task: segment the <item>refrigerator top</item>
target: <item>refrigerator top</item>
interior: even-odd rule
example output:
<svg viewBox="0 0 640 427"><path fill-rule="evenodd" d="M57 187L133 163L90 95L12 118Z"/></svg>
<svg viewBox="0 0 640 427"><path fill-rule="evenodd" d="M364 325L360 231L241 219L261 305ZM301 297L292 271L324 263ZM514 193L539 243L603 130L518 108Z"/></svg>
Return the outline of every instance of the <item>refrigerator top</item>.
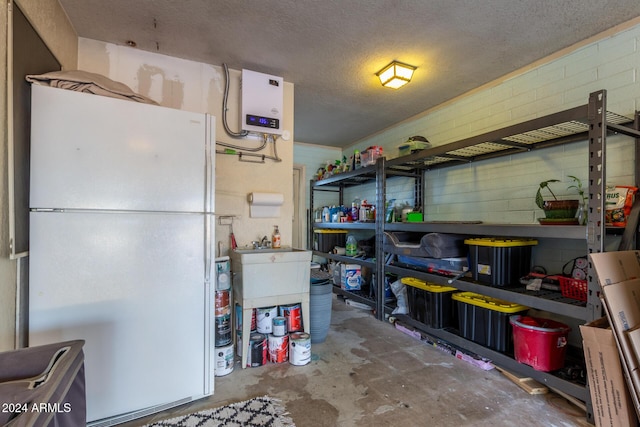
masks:
<svg viewBox="0 0 640 427"><path fill-rule="evenodd" d="M62 209L177 212L214 212L215 146L214 118L208 115L44 86L32 85L31 167L30 208L35 209Z"/></svg>

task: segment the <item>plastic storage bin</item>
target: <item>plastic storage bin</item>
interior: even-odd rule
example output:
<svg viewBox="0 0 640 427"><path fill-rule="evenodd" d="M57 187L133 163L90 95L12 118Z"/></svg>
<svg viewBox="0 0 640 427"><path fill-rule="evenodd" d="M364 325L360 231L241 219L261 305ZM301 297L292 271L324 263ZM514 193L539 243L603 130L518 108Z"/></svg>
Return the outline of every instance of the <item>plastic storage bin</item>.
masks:
<svg viewBox="0 0 640 427"><path fill-rule="evenodd" d="M509 319L513 329L514 356L517 361L528 365L536 370L548 372L563 368L566 351L567 339L570 327L563 323L548 319L526 316L516 315Z"/></svg>
<svg viewBox="0 0 640 427"><path fill-rule="evenodd" d="M494 286L504 287L511 285L519 285L519 279L529 273L531 264L531 247L538 244L537 240L530 239L510 239L488 238L474 238L463 241L469 246L470 267L474 280Z"/></svg>
<svg viewBox="0 0 640 427"><path fill-rule="evenodd" d="M559 281L562 295L564 297L581 301L587 301L587 281L563 276L558 276Z"/></svg>
<svg viewBox="0 0 640 427"><path fill-rule="evenodd" d="M426 282L412 277L405 277L400 280L406 286L408 302L411 318L422 323L427 326L436 329L456 326L456 315L451 297L453 292L457 292L456 288L444 286Z"/></svg>
<svg viewBox="0 0 640 427"><path fill-rule="evenodd" d="M407 256L397 255L398 263L412 267L416 267L430 273L449 275L457 275L462 273L468 271L468 265L467 258L432 258Z"/></svg>
<svg viewBox="0 0 640 427"><path fill-rule="evenodd" d="M363 168L370 165L374 165L379 157L383 156L383 148L379 146L371 146L361 153L361 164Z"/></svg>
<svg viewBox="0 0 640 427"><path fill-rule="evenodd" d="M343 230L322 229L320 230L314 230L314 237L313 248L318 251L327 253L332 251L336 246L341 247L345 247L347 231Z"/></svg>
<svg viewBox="0 0 640 427"><path fill-rule="evenodd" d="M452 294L452 299L457 302L457 308L460 334L465 338L487 347L503 353L511 353L513 349L513 338L512 329L509 319L511 315L523 314L527 311L528 307L470 292L462 292Z"/></svg>
<svg viewBox="0 0 640 427"><path fill-rule="evenodd" d="M411 154L414 152L422 150L430 147L430 143L425 141L413 140L411 139L398 146L398 152L399 156L403 156Z"/></svg>

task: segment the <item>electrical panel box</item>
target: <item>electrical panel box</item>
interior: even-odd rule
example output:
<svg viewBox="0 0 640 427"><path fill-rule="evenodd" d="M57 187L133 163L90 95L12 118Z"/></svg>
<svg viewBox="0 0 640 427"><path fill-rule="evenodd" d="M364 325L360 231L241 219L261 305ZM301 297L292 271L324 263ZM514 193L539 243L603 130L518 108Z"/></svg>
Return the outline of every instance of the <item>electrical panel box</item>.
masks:
<svg viewBox="0 0 640 427"><path fill-rule="evenodd" d="M241 79L241 129L246 131L279 135L283 133L282 125L284 100L283 89L284 82L282 77L279 77L243 69Z"/></svg>

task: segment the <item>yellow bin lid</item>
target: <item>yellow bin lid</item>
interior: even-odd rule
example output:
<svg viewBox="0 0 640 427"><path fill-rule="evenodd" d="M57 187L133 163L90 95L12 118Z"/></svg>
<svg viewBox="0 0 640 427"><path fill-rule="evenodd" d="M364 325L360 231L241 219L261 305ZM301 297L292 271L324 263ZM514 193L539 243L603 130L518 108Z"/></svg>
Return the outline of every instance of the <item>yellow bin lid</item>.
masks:
<svg viewBox="0 0 640 427"><path fill-rule="evenodd" d="M410 277L404 277L400 280L403 284L431 292L438 293L452 291L457 291L457 289L452 287L444 286L429 282L424 281L416 278Z"/></svg>
<svg viewBox="0 0 640 427"><path fill-rule="evenodd" d="M315 228L314 233L324 234L335 233L343 233L345 234L349 232L345 230L329 229L316 229Z"/></svg>
<svg viewBox="0 0 640 427"><path fill-rule="evenodd" d="M526 246L537 245L538 241L534 239L515 239L493 238L473 238L471 239L465 239L463 243L470 245L484 246L501 247L509 247Z"/></svg>
<svg viewBox="0 0 640 427"><path fill-rule="evenodd" d="M528 310L528 307L518 304L470 292L462 292L460 293L456 293L452 295L452 299L461 302L478 306L484 308L505 313L516 313Z"/></svg>

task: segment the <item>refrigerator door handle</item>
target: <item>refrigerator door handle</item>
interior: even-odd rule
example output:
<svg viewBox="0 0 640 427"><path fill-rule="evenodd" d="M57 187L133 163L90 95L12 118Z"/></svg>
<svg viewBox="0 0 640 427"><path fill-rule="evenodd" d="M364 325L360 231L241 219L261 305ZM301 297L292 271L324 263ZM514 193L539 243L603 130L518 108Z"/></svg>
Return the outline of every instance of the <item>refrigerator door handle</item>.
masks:
<svg viewBox="0 0 640 427"><path fill-rule="evenodd" d="M212 259L212 251L211 244L212 246L211 229L211 223L213 220L213 215L205 214L205 252L204 250L205 258L205 284L210 284L211 277Z"/></svg>
<svg viewBox="0 0 640 427"><path fill-rule="evenodd" d="M215 184L215 117L207 114L205 118L205 130L206 134L205 141L205 231L205 280L207 285L210 284L213 255L212 250L214 228L212 228L212 222L214 218Z"/></svg>
<svg viewBox="0 0 640 427"><path fill-rule="evenodd" d="M215 168L214 159L215 151L213 146L215 145L215 134L211 123L212 117L207 116L207 120L204 121L207 123L206 129L205 152L205 212L209 213L213 213L213 203L215 195L214 192L214 166Z"/></svg>

